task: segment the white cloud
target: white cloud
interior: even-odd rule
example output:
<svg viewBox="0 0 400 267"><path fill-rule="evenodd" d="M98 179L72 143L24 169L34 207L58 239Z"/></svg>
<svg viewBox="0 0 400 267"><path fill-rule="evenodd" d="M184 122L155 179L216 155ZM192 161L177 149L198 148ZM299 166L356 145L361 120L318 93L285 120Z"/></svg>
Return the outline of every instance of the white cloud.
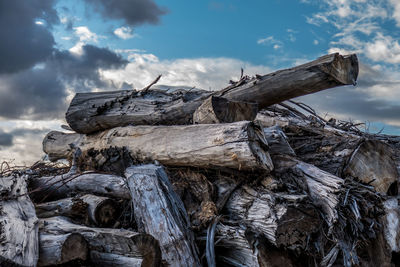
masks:
<svg viewBox="0 0 400 267"><path fill-rule="evenodd" d="M389 2L392 6L392 17L396 22L398 27L400 27L400 1L396 0L389 0Z"/></svg>
<svg viewBox="0 0 400 267"><path fill-rule="evenodd" d="M272 36L268 36L268 37L257 40L257 44L264 45L271 45L275 50L279 49L283 47L283 43L279 40L276 39Z"/></svg>
<svg viewBox="0 0 400 267"><path fill-rule="evenodd" d="M320 42L316 39L314 39L313 43L314 45L318 45L319 43Z"/></svg>
<svg viewBox="0 0 400 267"><path fill-rule="evenodd" d="M98 43L99 38L107 38L104 36L100 36L93 32L86 26L81 26L77 27L74 27L74 35L78 38L78 42L71 48L68 50L72 53L80 57L83 53L83 49L82 48L85 44L90 43Z"/></svg>
<svg viewBox="0 0 400 267"><path fill-rule="evenodd" d="M217 90L228 86L228 80L238 80L240 76L240 69L243 68L246 75L265 74L272 71L269 67L258 65L254 65L250 63L235 59L229 58L203 58L187 59L161 60L153 54L140 54L136 53L129 56L130 62L124 70L109 70L100 72L105 79L111 80L116 84L120 85L124 82L132 84L139 89L146 86L155 79L158 75L163 74L159 83L174 86L194 86L197 88L202 88L208 90Z"/></svg>
<svg viewBox="0 0 400 267"><path fill-rule="evenodd" d="M130 39L138 36L132 32L134 31L129 27L121 27L114 30L114 34L120 38L126 40L126 39Z"/></svg>

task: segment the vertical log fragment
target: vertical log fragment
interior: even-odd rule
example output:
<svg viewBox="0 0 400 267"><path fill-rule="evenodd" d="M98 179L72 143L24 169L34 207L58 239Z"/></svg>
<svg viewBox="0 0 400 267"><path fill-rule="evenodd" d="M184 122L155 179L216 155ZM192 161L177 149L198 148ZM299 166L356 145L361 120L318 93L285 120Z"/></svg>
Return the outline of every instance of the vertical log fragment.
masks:
<svg viewBox="0 0 400 267"><path fill-rule="evenodd" d="M38 220L35 213L35 208L28 195L27 185L25 181L26 177L16 175L5 177L0 176L0 261L0 265L23 266L36 266L39 255L38 238L39 240L38 229Z"/></svg>
<svg viewBox="0 0 400 267"><path fill-rule="evenodd" d="M140 231L153 235L160 243L163 258L170 266L200 266L197 248L194 240L194 236L190 229L190 224L188 216L182 202L172 188L172 186L163 168L155 165L144 165L142 166L132 166L127 169L125 175L127 177L129 188L131 193L135 219Z"/></svg>

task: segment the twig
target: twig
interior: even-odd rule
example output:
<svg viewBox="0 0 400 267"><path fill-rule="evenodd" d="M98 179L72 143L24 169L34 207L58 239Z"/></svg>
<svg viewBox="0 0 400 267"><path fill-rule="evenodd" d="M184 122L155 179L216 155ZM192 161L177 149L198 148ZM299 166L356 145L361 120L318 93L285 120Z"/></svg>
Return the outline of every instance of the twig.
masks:
<svg viewBox="0 0 400 267"><path fill-rule="evenodd" d="M142 92L146 92L155 84L161 79L162 75L159 75L154 81L144 88L143 87Z"/></svg>

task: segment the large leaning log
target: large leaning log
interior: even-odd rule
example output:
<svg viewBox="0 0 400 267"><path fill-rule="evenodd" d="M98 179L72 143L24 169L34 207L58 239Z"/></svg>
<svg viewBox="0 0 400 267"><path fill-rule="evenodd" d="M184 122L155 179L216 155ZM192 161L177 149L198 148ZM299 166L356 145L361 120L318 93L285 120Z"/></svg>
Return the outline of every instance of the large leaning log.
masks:
<svg viewBox="0 0 400 267"><path fill-rule="evenodd" d="M145 165L141 166L133 166L128 168L125 173L131 193L135 219L139 230L152 235L159 241L163 259L170 266L200 266L200 261L198 255L197 247L195 243L194 236L190 228L190 222L183 203L174 191L166 173L162 166L150 165Z"/></svg>
<svg viewBox="0 0 400 267"><path fill-rule="evenodd" d="M167 166L182 166L228 168L243 170L272 170L273 166L268 151L268 146L262 129L254 123L244 121L227 124L204 124L184 126L135 126L117 127L94 135L70 134L55 131L48 133L43 142L43 151L49 155L50 160L72 157L72 151L69 144L73 144L81 149L83 154L88 154L91 150L99 151L113 147L126 148L134 159L142 161L156 160Z"/></svg>
<svg viewBox="0 0 400 267"><path fill-rule="evenodd" d="M72 101L66 115L66 120L73 130L79 133L90 133L119 126L132 125L148 125L161 124L165 125L180 124L189 124L196 109L211 95L223 97L229 100L245 102L253 102L258 104L259 109L299 96L316 92L337 86L355 84L358 74L358 61L356 55L341 56L337 53L324 56L313 61L293 68L282 70L263 76L259 75L252 79L242 79L238 82L220 91L212 93L200 90L176 90L172 92L160 90L149 90L145 92L135 91L123 91L77 94Z"/></svg>
<svg viewBox="0 0 400 267"><path fill-rule="evenodd" d="M26 183L25 176L12 176L4 177L0 176L0 240L1 244L0 253L0 266L36 266L39 255L38 238L38 218L36 217L34 205L29 197Z"/></svg>
<svg viewBox="0 0 400 267"><path fill-rule="evenodd" d="M142 264L141 266L159 266L161 262L161 253L158 242L151 235L139 233L121 229L97 228L92 228L71 223L63 217L51 217L53 218L40 219L39 224L40 232L44 234L62 235L72 233L79 233L85 238L88 243L91 261L95 264L99 264L101 266L114 266L110 261L110 265L106 265L107 259L109 259L116 255L123 257L131 258L133 262L138 262ZM101 258L98 253L103 253ZM99 262L95 261L99 258Z"/></svg>
<svg viewBox="0 0 400 267"><path fill-rule="evenodd" d="M40 234L39 242L40 246L40 252L39 257L38 266L52 266L67 263L76 260L80 260L85 261L88 256L88 245L86 241L82 235L77 233L73 233L71 234L56 235L50 234Z"/></svg>
<svg viewBox="0 0 400 267"><path fill-rule="evenodd" d="M94 194L130 200L129 190L124 179L120 176L96 173L84 173L82 174L68 174L49 177L33 178L30 181L31 197L37 201L35 202L42 202L47 199L61 199L73 196L79 194Z"/></svg>
<svg viewBox="0 0 400 267"><path fill-rule="evenodd" d="M41 203L36 205L36 213L39 218L44 218L58 216L65 216L73 219L77 219L78 221L87 223L88 219L97 226L102 227L108 227L113 225L119 216L119 208L117 202L107 197L102 197L88 194L79 197L69 198L49 202Z"/></svg>

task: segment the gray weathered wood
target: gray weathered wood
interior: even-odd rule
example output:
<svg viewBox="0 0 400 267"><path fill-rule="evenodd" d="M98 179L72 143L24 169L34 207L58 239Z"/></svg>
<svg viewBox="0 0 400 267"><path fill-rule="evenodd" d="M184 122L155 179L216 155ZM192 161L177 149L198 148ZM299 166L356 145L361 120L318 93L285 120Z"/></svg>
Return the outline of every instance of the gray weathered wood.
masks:
<svg viewBox="0 0 400 267"><path fill-rule="evenodd" d="M250 230L258 236L263 236L267 238L269 242L278 248L282 246L287 249L298 250L304 250L308 244L308 238L314 233L318 231L321 223L319 219L318 212L311 203L307 195L301 195L278 193L274 193L270 191L263 186L252 186L244 185L236 190L232 195L228 201L225 208L233 220L238 220Z"/></svg>
<svg viewBox="0 0 400 267"><path fill-rule="evenodd" d="M196 110L193 115L193 123L196 124L230 123L240 121L250 121L254 120L257 114L258 110L258 105L255 103L242 102L232 101L221 97L211 96L202 103Z"/></svg>
<svg viewBox="0 0 400 267"><path fill-rule="evenodd" d="M159 241L163 259L170 266L200 266L200 261L198 255L197 247L195 243L193 233L191 232L189 219L183 204L177 195L173 190L167 175L162 166L150 165L144 165L142 166L133 166L128 168L125 173L131 193L135 219L139 229L153 236Z"/></svg>
<svg viewBox="0 0 400 267"><path fill-rule="evenodd" d="M161 262L161 254L158 241L150 235L142 233L138 233L122 229L96 228L92 228L71 223L64 217L50 217L52 218L39 219L39 225L41 233L59 235L73 233L79 233L85 238L88 243L91 255L93 251L110 254L115 254L142 261L142 266L158 266ZM108 265L104 265L104 260L99 260L99 264L103 264L100 266L113 266L112 264ZM92 258L92 263L97 264L97 262Z"/></svg>
<svg viewBox="0 0 400 267"><path fill-rule="evenodd" d="M400 208L399 201L398 197L392 197L384 202L385 216L383 221L384 229L384 235L386 242L390 249L390 252L400 252Z"/></svg>
<svg viewBox="0 0 400 267"><path fill-rule="evenodd" d="M43 142L43 149L52 161L62 158L69 158L73 155L69 144L71 143L80 148L84 154L91 150L100 150L112 147L126 147L133 159L141 161L156 160L167 166L182 166L228 168L243 170L254 170L258 169L270 171L273 167L268 151L268 146L263 131L259 126L251 122L244 121L227 124L204 124L184 126L135 126L117 127L94 135L69 134L53 131L46 136Z"/></svg>
<svg viewBox="0 0 400 267"><path fill-rule="evenodd" d="M145 266L147 265L142 265L143 260L140 258L136 258L128 257L121 255L109 253L104 253L97 251L91 251L90 253L90 257L92 262L96 263L97 266L102 266L123 267L127 267L125 266L134 267L138 267Z"/></svg>
<svg viewBox="0 0 400 267"><path fill-rule="evenodd" d="M31 197L40 203L46 199L61 199L73 196L79 193L88 194L95 194L112 197L126 199L130 200L130 195L125 180L120 176L107 174L93 173L87 172L89 173L77 174L68 174L48 177L32 178L30 181Z"/></svg>
<svg viewBox="0 0 400 267"><path fill-rule="evenodd" d="M259 109L296 97L317 92L323 90L338 86L356 84L358 73L358 60L355 54L343 56L337 53L323 56L315 60L293 68L282 70L262 76L258 76L243 85L229 87L216 94L228 99L237 101L254 102L259 103Z"/></svg>
<svg viewBox="0 0 400 267"><path fill-rule="evenodd" d="M203 102L207 98L212 95L223 97L229 100L258 103L258 109L299 96L342 85L355 84L358 74L358 61L356 55L341 56L337 53L321 57L313 61L293 68L282 70L262 76L258 75L253 79L243 79L229 87L214 93L196 89L184 90L149 90L145 92L133 91L121 91L77 94L73 99L66 115L66 119L71 128L80 133L90 133L119 126L134 125L148 125L161 124L165 125L190 123L194 112Z"/></svg>
<svg viewBox="0 0 400 267"><path fill-rule="evenodd" d="M78 221L79 222L84 222L88 223L88 219L97 226L101 227L105 227L113 225L119 216L119 208L117 203L113 200L107 197L102 197L88 194L80 197L69 198L37 204L35 208L36 208L37 217L42 218L58 216L65 216Z"/></svg>
<svg viewBox="0 0 400 267"><path fill-rule="evenodd" d="M331 226L338 220L337 206L339 205L339 197L338 195L344 183L343 179L329 173L318 168L313 165L303 162L289 156L275 156L273 159L276 166L275 173L284 180L287 179L308 193L309 197L316 206L321 208L323 212L328 225Z"/></svg>
<svg viewBox="0 0 400 267"><path fill-rule="evenodd" d="M38 238L39 240L38 229L38 219L36 216L34 206L29 197L26 182L26 177L17 175L5 177L0 176L0 237L1 246L0 247L0 266L36 266L38 261L39 253Z"/></svg>
<svg viewBox="0 0 400 267"><path fill-rule="evenodd" d="M88 256L88 245L86 241L82 235L78 233L58 235L48 234L43 234L41 233L39 237L39 243L40 251L39 257L38 266L50 266L67 263L76 260L80 260L85 261Z"/></svg>

